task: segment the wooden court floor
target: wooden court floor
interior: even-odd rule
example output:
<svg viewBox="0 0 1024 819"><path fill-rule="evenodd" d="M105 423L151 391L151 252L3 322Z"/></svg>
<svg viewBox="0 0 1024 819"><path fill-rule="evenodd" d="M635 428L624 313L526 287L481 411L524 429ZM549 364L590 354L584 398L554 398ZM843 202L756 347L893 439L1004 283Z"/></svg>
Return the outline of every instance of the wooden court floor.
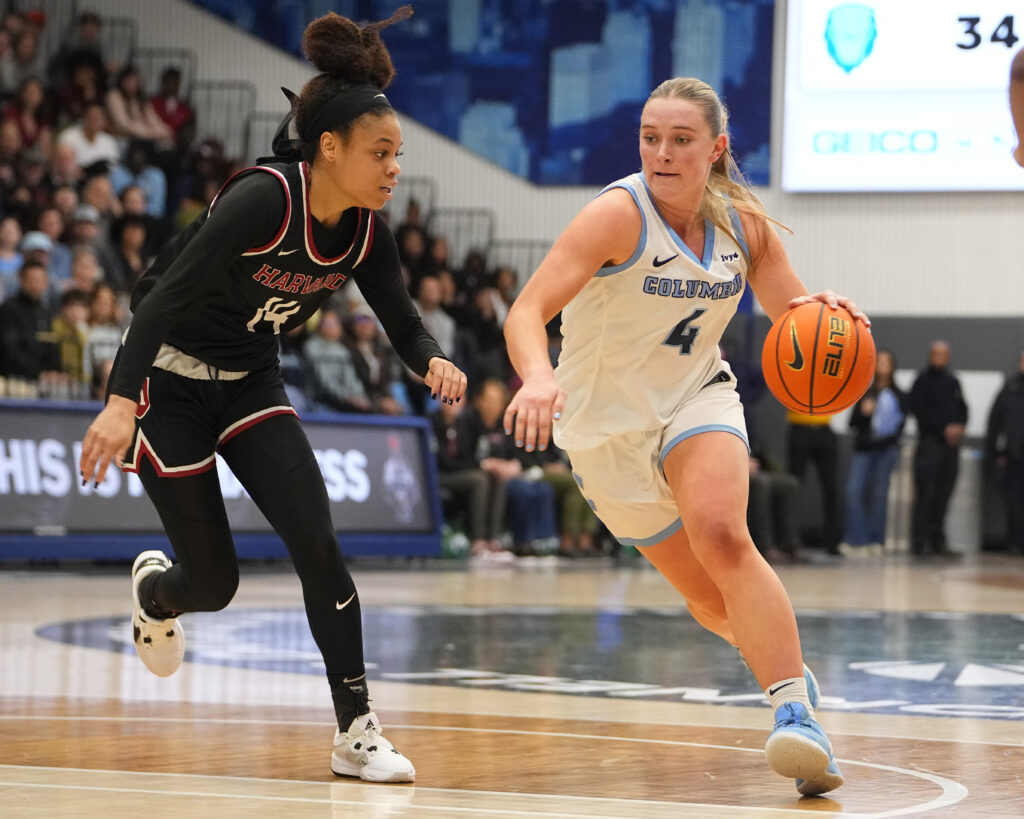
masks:
<svg viewBox="0 0 1024 819"><path fill-rule="evenodd" d="M328 692L304 625L298 584L286 566L243 567L240 592L227 611L185 618L190 653L182 669L168 680L150 676L125 643L128 603L127 567L86 572L0 568L0 817L653 817L783 817L818 812L847 816L1024 817L1024 560L992 557L955 564L885 560L778 568L800 617L806 655L823 685L821 719L834 743L847 784L825 798L805 798L767 768L761 751L769 726L769 711L732 651L694 631L668 583L641 565L525 563L509 568L448 568L451 564L352 565L363 605L373 704L392 740L417 766L416 785L374 785L333 777L328 766L333 727Z"/></svg>

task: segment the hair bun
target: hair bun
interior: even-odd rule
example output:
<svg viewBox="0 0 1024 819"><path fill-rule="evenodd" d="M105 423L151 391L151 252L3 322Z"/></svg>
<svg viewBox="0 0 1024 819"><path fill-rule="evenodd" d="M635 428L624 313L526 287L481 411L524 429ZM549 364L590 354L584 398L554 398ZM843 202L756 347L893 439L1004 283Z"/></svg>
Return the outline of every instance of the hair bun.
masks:
<svg viewBox="0 0 1024 819"><path fill-rule="evenodd" d="M320 72L332 75L355 84L369 82L380 88L385 88L394 76L394 69L387 51L379 35L381 29L407 18L413 14L413 7L406 5L396 10L389 19L361 26L349 19L332 12L315 20L308 25L303 35L302 50L311 64Z"/></svg>

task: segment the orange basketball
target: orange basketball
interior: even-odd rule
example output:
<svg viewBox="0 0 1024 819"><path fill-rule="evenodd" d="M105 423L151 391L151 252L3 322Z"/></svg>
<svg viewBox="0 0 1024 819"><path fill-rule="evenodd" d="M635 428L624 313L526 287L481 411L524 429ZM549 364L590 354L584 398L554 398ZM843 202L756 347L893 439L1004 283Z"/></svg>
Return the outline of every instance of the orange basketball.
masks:
<svg viewBox="0 0 1024 819"><path fill-rule="evenodd" d="M762 370L767 385L776 398L788 409L810 415L833 414L853 405L864 393L872 382L875 368L875 345L870 331L841 307L833 309L822 301L801 305L787 312L774 323L765 340L762 352Z"/></svg>

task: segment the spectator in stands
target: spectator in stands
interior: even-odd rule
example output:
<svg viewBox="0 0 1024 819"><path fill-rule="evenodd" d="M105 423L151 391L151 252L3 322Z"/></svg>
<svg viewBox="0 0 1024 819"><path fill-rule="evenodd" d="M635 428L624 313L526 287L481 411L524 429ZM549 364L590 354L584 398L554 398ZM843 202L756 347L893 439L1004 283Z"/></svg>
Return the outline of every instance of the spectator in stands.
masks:
<svg viewBox="0 0 1024 819"><path fill-rule="evenodd" d="M1 120L0 125L0 206L4 206L5 212L10 210L7 200L17 183L18 164L22 147L20 133L16 123L10 120Z"/></svg>
<svg viewBox="0 0 1024 819"><path fill-rule="evenodd" d="M129 139L144 140L152 144L165 143L169 148L174 141L175 133L159 116L143 90L141 77L133 65L127 65L119 71L115 83L106 94L106 105L109 113L112 133L117 136Z"/></svg>
<svg viewBox="0 0 1024 819"><path fill-rule="evenodd" d="M557 555L571 558L600 556L594 537L599 525L598 519L582 494L580 488L572 474L567 454L552 444L546 451L534 451L531 455L543 470L539 478L550 485L558 511L559 546Z"/></svg>
<svg viewBox="0 0 1024 819"><path fill-rule="evenodd" d="M102 21L98 14L91 11L82 11L77 17L74 31L71 36L64 40L48 66L50 85L56 88L64 84L73 74L75 68L80 65L88 65L95 70L100 86L105 88L107 67L104 57L101 42Z"/></svg>
<svg viewBox="0 0 1024 819"><path fill-rule="evenodd" d="M71 188L75 196L73 204L68 207L54 200L54 204L60 208L67 220L78 201L77 196L77 190L84 176L84 172L78 163L74 147L70 144L63 144L59 142L54 147L52 159L49 164L48 175L48 185L53 191L54 198L61 188Z"/></svg>
<svg viewBox="0 0 1024 819"><path fill-rule="evenodd" d="M17 219L11 216L7 216L0 220L0 302L17 291L18 287L18 275L23 262L23 256L19 249L22 238L22 232L20 224Z"/></svg>
<svg viewBox="0 0 1024 819"><path fill-rule="evenodd" d="M456 347L455 339L456 327L454 320L443 310L441 304L442 292L440 279L433 275L427 275L420 279L418 287L418 295L415 303L422 318L423 324L444 350L454 351Z"/></svg>
<svg viewBox="0 0 1024 819"><path fill-rule="evenodd" d="M18 125L23 149L38 147L45 158L51 156L53 149L53 137L52 120L46 106L46 95L45 88L38 76L31 76L22 81L15 99L4 109L3 118L12 120Z"/></svg>
<svg viewBox="0 0 1024 819"><path fill-rule="evenodd" d="M891 475L899 458L901 433L905 422L908 405L907 397L894 382L896 366L893 354L887 350L878 350L875 377L867 392L854 407L849 420L850 429L854 432L854 450L851 457L847 481L847 510L845 518L845 534L839 550L846 556L882 555L886 541L887 503Z"/></svg>
<svg viewBox="0 0 1024 819"><path fill-rule="evenodd" d="M426 271L428 267L427 256L427 238L425 233L421 228L411 227L402 234L399 246L399 255L402 263L408 271L411 289L415 291L420 278Z"/></svg>
<svg viewBox="0 0 1024 819"><path fill-rule="evenodd" d="M52 192L47 175L47 162L38 146L21 152L17 165L16 186L10 198L19 202L19 207L24 214L25 224L35 224L40 212L49 205L52 199Z"/></svg>
<svg viewBox="0 0 1024 819"><path fill-rule="evenodd" d="M1007 552L1024 554L1024 351L1019 356L1017 372L1008 379L996 397L989 414L986 439L986 451L995 463L1005 494L1006 520L1007 524L1006 539Z"/></svg>
<svg viewBox="0 0 1024 819"><path fill-rule="evenodd" d="M13 78L16 87L21 85L26 79L46 76L46 61L39 44L40 38L38 30L32 26L27 26L16 39L13 44Z"/></svg>
<svg viewBox="0 0 1024 819"><path fill-rule="evenodd" d="M391 346L381 336L376 318L369 310L359 310L351 317L349 338L347 342L357 374L376 412L391 415L399 415L407 412L408 400L404 393L399 361Z"/></svg>
<svg viewBox="0 0 1024 819"><path fill-rule="evenodd" d="M5 28L0 28L0 97L6 97L14 93L17 88L13 40L9 32Z"/></svg>
<svg viewBox="0 0 1024 819"><path fill-rule="evenodd" d="M121 291L130 292L147 268L150 261L145 254L146 242L146 224L143 217L135 215L125 215L114 221L111 231L111 268L105 270L105 281Z"/></svg>
<svg viewBox="0 0 1024 819"><path fill-rule="evenodd" d="M467 375L472 378L495 377L504 380L508 377L509 367L501 324L496 315L492 293L489 289L482 289L475 292L472 311L468 311L467 340L473 341L469 352Z"/></svg>
<svg viewBox="0 0 1024 819"><path fill-rule="evenodd" d="M89 171L95 166L102 166L106 171L120 161L120 150L115 138L105 131L108 119L105 107L100 102L90 102L85 107L80 121L76 124L69 126L61 132L58 138L58 144L68 145L73 149L75 161L82 169Z"/></svg>
<svg viewBox="0 0 1024 819"><path fill-rule="evenodd" d="M799 559L800 537L800 511L801 483L794 475L770 467L762 455L751 453L748 459L750 475L747 515L748 527L755 545L763 557L770 562L776 562L784 555L793 560Z"/></svg>
<svg viewBox="0 0 1024 819"><path fill-rule="evenodd" d="M909 400L910 410L916 416L919 438L914 455L914 495L911 531L911 550L916 555L935 555L945 557L959 557L960 553L950 549L945 532L945 521L949 503L958 477L960 450L968 416L968 410L959 380L949 369L950 347L945 341L937 340L930 345L928 364L919 374L912 387Z"/></svg>
<svg viewBox="0 0 1024 819"><path fill-rule="evenodd" d="M515 270L507 266L501 266L495 272L493 277L494 283L494 289L501 303L499 314L503 311L506 316L518 293L518 275Z"/></svg>
<svg viewBox="0 0 1024 819"><path fill-rule="evenodd" d="M79 199L76 186L68 185L62 185L54 190L52 201L53 206L60 212L65 224L65 242L70 244L71 236L70 226L73 220L74 213L79 204Z"/></svg>
<svg viewBox="0 0 1024 819"><path fill-rule="evenodd" d="M48 294L45 298L51 306L56 302L56 293L61 283L54 280L51 266L52 258L53 243L47 234L40 231L29 231L24 234L20 244L20 248L23 258L27 261L31 261L46 266L48 274Z"/></svg>
<svg viewBox="0 0 1024 819"><path fill-rule="evenodd" d="M123 332L122 311L114 290L106 284L97 284L89 295L89 309L85 349L83 358L86 370L95 383L95 373L103 369L105 364L112 362L120 345Z"/></svg>
<svg viewBox="0 0 1024 819"><path fill-rule="evenodd" d="M182 140L182 136L188 133L186 126L193 124L195 116L194 111L188 102L181 94L181 73L178 68L171 66L164 69L161 75L159 91L151 98L151 104L157 115L172 132L179 150L187 148L188 142Z"/></svg>
<svg viewBox="0 0 1024 819"><path fill-rule="evenodd" d="M410 197L406 206L406 211L401 224L394 231L396 243L400 249L403 245L404 235L411 231L417 231L424 234L425 229L422 223L422 210L418 199L414 197Z"/></svg>
<svg viewBox="0 0 1024 819"><path fill-rule="evenodd" d="M508 520L513 540L512 551L519 556L531 556L539 552L553 552L557 545L557 534L554 495L551 485L542 480L543 469L535 460L533 454L518 450L510 437L504 434L501 423L509 398L507 387L498 379L486 379L472 402L478 419L476 454L481 468L505 483L508 507Z"/></svg>
<svg viewBox="0 0 1024 819"><path fill-rule="evenodd" d="M93 207L99 215L99 229L102 236L109 238L112 225L122 214L121 202L113 192L109 174L105 172L96 172L89 175L81 186L80 197L82 203Z"/></svg>
<svg viewBox="0 0 1024 819"><path fill-rule="evenodd" d="M435 236L429 240L429 248L424 266L425 270L429 270L432 275L436 275L442 270L450 269L451 265L449 257L450 250L448 240L443 236Z"/></svg>
<svg viewBox="0 0 1024 819"><path fill-rule="evenodd" d="M60 362L57 348L53 341L51 326L53 315L45 300L49 285L45 264L27 259L19 272L19 290L0 304L0 376L34 382L46 375L59 374Z"/></svg>
<svg viewBox="0 0 1024 819"><path fill-rule="evenodd" d="M154 257L164 245L167 239L166 221L156 219L148 213L148 209L145 192L139 187L135 185L127 185L119 194L122 212L126 215L130 214L142 218L145 224L146 232L146 239L145 256Z"/></svg>
<svg viewBox="0 0 1024 819"><path fill-rule="evenodd" d="M90 248L104 273L105 281L109 270L115 266L114 252L106 238L101 232L100 223L100 214L94 206L83 202L76 207L73 214L70 231L70 244L74 253L80 246L86 246ZM118 290L118 283L114 281L107 281L113 286Z"/></svg>
<svg viewBox="0 0 1024 819"><path fill-rule="evenodd" d="M829 555L839 555L839 545L842 535L842 528L839 489L838 439L831 425L831 415L812 415L787 411L787 455L788 471L799 479L804 486L808 486L808 467L813 465L815 470L821 495L822 522L816 539L819 546Z"/></svg>
<svg viewBox="0 0 1024 819"><path fill-rule="evenodd" d="M71 388L68 393L72 396L85 396L88 391L87 386L91 377L91 368L86 368L85 357L89 311L89 298L87 294L77 289L67 289L60 295L59 312L51 324L59 354L60 362L60 370L66 377L66 381Z"/></svg>
<svg viewBox="0 0 1024 819"><path fill-rule="evenodd" d="M76 247L72 254L71 277L69 286L87 293L91 294L100 283L104 281L105 274L98 260L95 250L88 244L81 244Z"/></svg>
<svg viewBox="0 0 1024 819"><path fill-rule="evenodd" d="M455 276L460 291L472 297L480 289L487 286L486 257L484 253L476 249L471 249L467 254L462 268L455 270Z"/></svg>
<svg viewBox="0 0 1024 819"><path fill-rule="evenodd" d="M49 206L42 209L35 224L38 230L50 238L52 245L50 256L49 269L53 282L60 286L69 281L71 274L71 266L72 256L70 248L63 241L66 231L64 219L59 209L53 206Z"/></svg>
<svg viewBox="0 0 1024 819"><path fill-rule="evenodd" d="M114 193L119 196L129 186L139 187L145 196L146 213L158 220L164 218L167 188L165 173L150 162L151 144L141 139L133 139L128 145L123 163L116 165L111 172L110 181Z"/></svg>
<svg viewBox="0 0 1024 819"><path fill-rule="evenodd" d="M104 100L105 83L93 63L83 62L75 66L68 80L56 90L57 106L56 119L58 128L62 128L84 116L89 105L95 104L103 106Z"/></svg>
<svg viewBox="0 0 1024 819"><path fill-rule="evenodd" d="M336 311L327 309L322 311L315 333L308 338L303 347L303 353L307 365L306 394L311 402L339 412L371 412L373 406L354 366L351 352L342 342L344 332L341 319Z"/></svg>

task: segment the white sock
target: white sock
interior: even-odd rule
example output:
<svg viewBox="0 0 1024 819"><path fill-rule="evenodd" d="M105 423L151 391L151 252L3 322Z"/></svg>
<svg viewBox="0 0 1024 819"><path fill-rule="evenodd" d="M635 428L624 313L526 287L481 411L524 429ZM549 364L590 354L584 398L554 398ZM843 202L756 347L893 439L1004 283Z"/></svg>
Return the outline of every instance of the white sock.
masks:
<svg viewBox="0 0 1024 819"><path fill-rule="evenodd" d="M790 678L778 681L767 688L764 693L769 700L771 709L773 713L782 705L786 703L800 703L805 707L810 715L814 713L809 701L805 676Z"/></svg>

